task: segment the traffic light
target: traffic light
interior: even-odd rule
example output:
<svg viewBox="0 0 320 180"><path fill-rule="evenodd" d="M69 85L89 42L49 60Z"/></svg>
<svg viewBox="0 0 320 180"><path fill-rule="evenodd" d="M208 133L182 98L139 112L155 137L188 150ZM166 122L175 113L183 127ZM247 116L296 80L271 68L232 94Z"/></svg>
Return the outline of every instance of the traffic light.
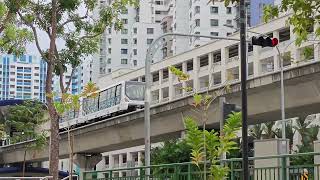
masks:
<svg viewBox="0 0 320 180"><path fill-rule="evenodd" d="M223 106L223 120L225 121L227 120L229 115L233 112L240 112L241 110L242 109L234 104L224 103Z"/></svg>
<svg viewBox="0 0 320 180"><path fill-rule="evenodd" d="M263 47L276 47L274 46L278 45L278 40L277 38L273 38L260 36L259 37L253 36L251 40L252 40L252 45L257 45Z"/></svg>

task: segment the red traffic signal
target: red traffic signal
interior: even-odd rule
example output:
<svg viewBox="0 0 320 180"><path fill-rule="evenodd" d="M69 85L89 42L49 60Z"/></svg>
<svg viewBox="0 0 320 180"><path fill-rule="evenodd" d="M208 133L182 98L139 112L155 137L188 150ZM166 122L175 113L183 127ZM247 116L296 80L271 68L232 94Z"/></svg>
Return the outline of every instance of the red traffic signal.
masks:
<svg viewBox="0 0 320 180"><path fill-rule="evenodd" d="M265 37L261 36L259 37L253 36L251 40L252 40L252 45L257 45L263 47L276 47L274 46L278 45L278 39L276 38Z"/></svg>

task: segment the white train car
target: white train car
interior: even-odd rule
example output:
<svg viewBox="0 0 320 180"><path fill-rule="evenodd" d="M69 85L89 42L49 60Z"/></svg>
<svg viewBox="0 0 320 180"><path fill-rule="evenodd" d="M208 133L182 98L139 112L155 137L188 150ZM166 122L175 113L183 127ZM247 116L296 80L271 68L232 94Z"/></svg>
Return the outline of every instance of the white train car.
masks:
<svg viewBox="0 0 320 180"><path fill-rule="evenodd" d="M145 82L129 81L123 81L103 89L99 90L98 95L94 98L85 98L81 100L81 107L79 112L72 112L68 113L65 117L61 119L60 124L60 129L64 129L68 127L76 127L85 124L121 114L135 110L144 107Z"/></svg>

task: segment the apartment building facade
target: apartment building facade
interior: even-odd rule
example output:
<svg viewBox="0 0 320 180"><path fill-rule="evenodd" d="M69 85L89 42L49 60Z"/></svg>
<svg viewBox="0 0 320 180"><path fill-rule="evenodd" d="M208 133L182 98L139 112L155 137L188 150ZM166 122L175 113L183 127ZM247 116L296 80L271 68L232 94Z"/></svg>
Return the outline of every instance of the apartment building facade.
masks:
<svg viewBox="0 0 320 180"><path fill-rule="evenodd" d="M144 66L146 53L148 48L152 42L162 34L172 32L176 33L195 34L222 36L224 37L231 34L234 30L226 25L235 25L234 20L236 13L234 6L225 7L223 2L218 2L213 5L208 5L206 1L194 0L189 1L181 0L141 0L139 8L128 7L120 16L124 26L122 30L118 32L109 27L102 36L100 44L100 52L95 56L94 71L94 75L95 79L101 76L108 74L118 69L136 69ZM158 61L170 56L183 52L210 41L210 39L198 38L165 37L162 43L163 48L154 53L154 61ZM100 1L100 7L108 6L114 1Z"/></svg>
<svg viewBox="0 0 320 180"><path fill-rule="evenodd" d="M45 101L45 85L47 66L45 62L39 58L35 56L29 55L24 55L20 57L14 55L2 54L0 56L1 61L0 66L0 79L1 85L0 96L0 100L17 99L37 99L43 102Z"/></svg>

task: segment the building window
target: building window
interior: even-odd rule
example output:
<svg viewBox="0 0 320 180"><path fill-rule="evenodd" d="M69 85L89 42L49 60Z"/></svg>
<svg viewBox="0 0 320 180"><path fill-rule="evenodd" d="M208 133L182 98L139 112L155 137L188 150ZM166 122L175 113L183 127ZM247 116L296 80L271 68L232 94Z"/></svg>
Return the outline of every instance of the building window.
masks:
<svg viewBox="0 0 320 180"><path fill-rule="evenodd" d="M286 28L279 31L279 42L283 42L289 40L290 40L290 28Z"/></svg>
<svg viewBox="0 0 320 180"><path fill-rule="evenodd" d="M232 20L228 19L227 21L226 19L226 24L229 25L233 24L232 23Z"/></svg>
<svg viewBox="0 0 320 180"><path fill-rule="evenodd" d="M220 34L217 32L211 32L210 35L213 36L218 36Z"/></svg>
<svg viewBox="0 0 320 180"><path fill-rule="evenodd" d="M163 5L163 1L155 1L155 4L158 5Z"/></svg>
<svg viewBox="0 0 320 180"><path fill-rule="evenodd" d="M111 48L108 48L108 53L111 54Z"/></svg>
<svg viewBox="0 0 320 180"><path fill-rule="evenodd" d="M137 28L133 28L133 33L136 34L137 34Z"/></svg>
<svg viewBox="0 0 320 180"><path fill-rule="evenodd" d="M169 72L167 68L165 69L163 69L163 73L161 74L163 74L163 78L161 79L168 79L169 75Z"/></svg>
<svg viewBox="0 0 320 180"><path fill-rule="evenodd" d="M230 7L226 7L226 13L228 14L232 14L232 8Z"/></svg>
<svg viewBox="0 0 320 180"><path fill-rule="evenodd" d="M128 29L122 29L121 32L121 34L128 34Z"/></svg>
<svg viewBox="0 0 320 180"><path fill-rule="evenodd" d="M156 82L159 81L159 72L156 72L152 74L152 82Z"/></svg>
<svg viewBox="0 0 320 180"><path fill-rule="evenodd" d="M128 49L121 49L121 54L127 54L128 53Z"/></svg>
<svg viewBox="0 0 320 180"><path fill-rule="evenodd" d="M34 89L39 89L39 86L34 86Z"/></svg>
<svg viewBox="0 0 320 180"><path fill-rule="evenodd" d="M108 38L108 43L111 44L112 40L111 38Z"/></svg>
<svg viewBox="0 0 320 180"><path fill-rule="evenodd" d="M108 32L110 35L112 31L111 28L108 28Z"/></svg>
<svg viewBox="0 0 320 180"><path fill-rule="evenodd" d="M192 71L193 69L193 60L189 60L188 62L187 60L187 71Z"/></svg>
<svg viewBox="0 0 320 180"><path fill-rule="evenodd" d="M154 34L154 28L147 28L147 34Z"/></svg>
<svg viewBox="0 0 320 180"><path fill-rule="evenodd" d="M150 45L153 41L153 39L147 39L147 44Z"/></svg>
<svg viewBox="0 0 320 180"><path fill-rule="evenodd" d="M198 27L200 26L200 19L195 19L195 26Z"/></svg>
<svg viewBox="0 0 320 180"><path fill-rule="evenodd" d="M155 14L161 14L161 11L155 11Z"/></svg>
<svg viewBox="0 0 320 180"><path fill-rule="evenodd" d="M136 66L137 66L137 60L133 60L133 65Z"/></svg>
<svg viewBox="0 0 320 180"><path fill-rule="evenodd" d="M39 70L39 67L35 67L35 70Z"/></svg>
<svg viewBox="0 0 320 180"><path fill-rule="evenodd" d="M137 39L135 37L133 40L133 44L137 45L135 44L137 44Z"/></svg>
<svg viewBox="0 0 320 180"><path fill-rule="evenodd" d="M217 19L210 19L210 22L211 26L219 26L219 20Z"/></svg>
<svg viewBox="0 0 320 180"><path fill-rule="evenodd" d="M136 55L137 55L137 49L133 49L133 54Z"/></svg>
<svg viewBox="0 0 320 180"><path fill-rule="evenodd" d="M211 5L210 12L213 14L218 14L219 10L218 7L212 6Z"/></svg>
<svg viewBox="0 0 320 180"><path fill-rule="evenodd" d="M107 60L107 64L111 64L111 58L108 58Z"/></svg>
<svg viewBox="0 0 320 180"><path fill-rule="evenodd" d="M111 68L109 68L108 71L108 73L111 73Z"/></svg>
<svg viewBox="0 0 320 180"><path fill-rule="evenodd" d="M231 32L227 32L227 36L229 36L233 34Z"/></svg>
<svg viewBox="0 0 320 180"><path fill-rule="evenodd" d="M128 63L128 59L121 59L121 64L127 64Z"/></svg>
<svg viewBox="0 0 320 180"><path fill-rule="evenodd" d="M39 73L35 73L35 76L39 76Z"/></svg>
<svg viewBox="0 0 320 180"><path fill-rule="evenodd" d="M123 24L128 24L128 19L123 19L121 20Z"/></svg>
<svg viewBox="0 0 320 180"><path fill-rule="evenodd" d="M200 6L196 6L195 9L195 14L200 13Z"/></svg>
<svg viewBox="0 0 320 180"><path fill-rule="evenodd" d="M128 44L128 39L121 39L121 44Z"/></svg>

